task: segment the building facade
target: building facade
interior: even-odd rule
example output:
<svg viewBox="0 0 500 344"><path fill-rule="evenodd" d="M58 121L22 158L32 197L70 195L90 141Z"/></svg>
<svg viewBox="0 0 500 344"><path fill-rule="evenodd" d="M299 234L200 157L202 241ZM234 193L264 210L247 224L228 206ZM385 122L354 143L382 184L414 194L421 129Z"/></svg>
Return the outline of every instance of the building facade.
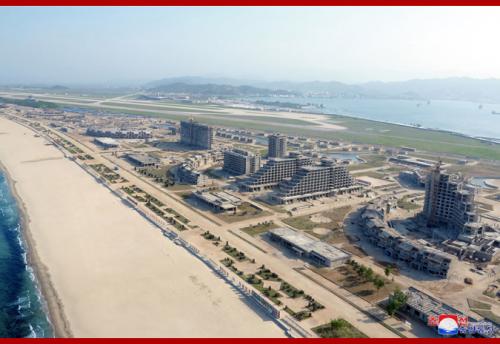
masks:
<svg viewBox="0 0 500 344"><path fill-rule="evenodd" d="M237 175L244 175L251 174L257 172L260 168L261 163L261 159L259 154L254 154L250 152L238 149L234 149L231 151L224 151L224 162L223 169L228 172Z"/></svg>
<svg viewBox="0 0 500 344"><path fill-rule="evenodd" d="M441 170L440 164L437 164L427 177L425 189L425 198L423 211L422 213L426 220L428 227L448 226L451 234L456 236L462 234L471 235L477 231L479 218L474 198L475 196L475 191L473 187L466 184L460 176L447 173Z"/></svg>
<svg viewBox="0 0 500 344"><path fill-rule="evenodd" d="M404 237L395 230L387 225L384 219L385 215L384 204L378 206L374 204L370 204L364 208L361 214L361 223L363 233L373 245L383 250L384 254L414 269L442 278L446 278L452 261L452 256L446 253L433 248L414 240L410 240Z"/></svg>
<svg viewBox="0 0 500 344"><path fill-rule="evenodd" d="M277 134L273 134L268 137L268 157L271 158L282 158L286 157L287 153L287 140L286 136L281 135Z"/></svg>
<svg viewBox="0 0 500 344"><path fill-rule="evenodd" d="M242 182L242 188L248 191L259 191L272 188L278 185L282 181L295 175L297 171L300 167L312 164L312 158L300 156L297 155L289 158L270 158L265 165L255 173Z"/></svg>
<svg viewBox="0 0 500 344"><path fill-rule="evenodd" d="M212 149L212 146L214 138L214 131L212 127L196 122L192 120L186 121L181 121L180 126L180 142L181 144L201 149Z"/></svg>
<svg viewBox="0 0 500 344"><path fill-rule="evenodd" d="M279 191L273 195L273 199L279 203L289 203L296 201L319 198L317 197L329 196L338 193L349 192L353 190L354 184L354 180L347 169L345 165L336 165L333 161L323 160L320 166L309 165L300 167L291 179L282 181L279 185Z"/></svg>
<svg viewBox="0 0 500 344"><path fill-rule="evenodd" d="M208 185L208 177L200 172L190 167L185 164L183 164L178 167L176 172L179 182L182 183L194 185L199 186L204 186Z"/></svg>

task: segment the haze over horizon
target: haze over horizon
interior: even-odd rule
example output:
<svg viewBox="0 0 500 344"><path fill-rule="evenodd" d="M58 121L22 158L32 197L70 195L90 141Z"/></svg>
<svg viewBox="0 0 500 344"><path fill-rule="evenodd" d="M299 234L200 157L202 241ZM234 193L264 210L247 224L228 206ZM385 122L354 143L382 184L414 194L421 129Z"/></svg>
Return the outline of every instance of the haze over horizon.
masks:
<svg viewBox="0 0 500 344"><path fill-rule="evenodd" d="M191 76L218 77L270 81L337 81L353 84L375 81L397 81L451 77L500 78L500 47L496 43L496 33L500 31L500 8L428 8L424 7L386 8L257 8L107 8L4 8L0 16L0 43L6 49L0 56L0 84L75 84L137 85L168 77Z"/></svg>

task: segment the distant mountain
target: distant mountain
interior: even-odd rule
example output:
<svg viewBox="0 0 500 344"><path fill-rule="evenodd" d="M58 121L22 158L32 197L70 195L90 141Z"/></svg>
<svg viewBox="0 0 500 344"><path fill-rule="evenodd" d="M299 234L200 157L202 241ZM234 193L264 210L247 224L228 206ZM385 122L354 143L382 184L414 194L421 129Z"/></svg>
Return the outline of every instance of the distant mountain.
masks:
<svg viewBox="0 0 500 344"><path fill-rule="evenodd" d="M212 83L202 84L187 83L181 82L173 82L175 83L161 84L147 89L151 92L174 93L191 94L205 96L255 96L294 95L294 92L283 90L273 90L244 85L236 86L224 84L216 84Z"/></svg>
<svg viewBox="0 0 500 344"><path fill-rule="evenodd" d="M55 85L47 88L50 88L48 89L55 90L69 90L70 88L65 86L59 85Z"/></svg>
<svg viewBox="0 0 500 344"><path fill-rule="evenodd" d="M312 95L332 97L346 97L411 99L462 100L467 101L500 103L500 79L447 78L441 79L418 79L396 82L381 82L377 81L359 84L350 84L334 81L319 81L301 82L279 81L268 82L264 81L234 79L228 78L211 78L192 76L188 77L168 78L152 82L146 85L147 88L163 87L175 84L191 85L192 89L196 89L195 85L211 85L205 89L215 95L218 91L225 92L224 95L267 95L292 93L299 93L303 95ZM244 88L238 90L239 86Z"/></svg>
<svg viewBox="0 0 500 344"><path fill-rule="evenodd" d="M301 93L304 94L321 94L335 96L347 96L345 97L359 96L364 94L364 90L358 85L352 85L335 81L321 82L323 81L297 82L278 81L276 82L267 82L259 84L259 86L274 89L278 88Z"/></svg>
<svg viewBox="0 0 500 344"><path fill-rule="evenodd" d="M164 78L162 79L153 81L146 84L143 86L147 89L162 86L179 83L192 85L207 84L230 85L234 86L249 85L255 86L254 82L240 79L207 77L189 76L183 76L181 77Z"/></svg>
<svg viewBox="0 0 500 344"><path fill-rule="evenodd" d="M500 79L484 79L462 78L448 78L444 79L418 79L399 82L372 82L359 85L368 93L377 96L403 98L438 99L447 100L460 100L482 102L500 102Z"/></svg>

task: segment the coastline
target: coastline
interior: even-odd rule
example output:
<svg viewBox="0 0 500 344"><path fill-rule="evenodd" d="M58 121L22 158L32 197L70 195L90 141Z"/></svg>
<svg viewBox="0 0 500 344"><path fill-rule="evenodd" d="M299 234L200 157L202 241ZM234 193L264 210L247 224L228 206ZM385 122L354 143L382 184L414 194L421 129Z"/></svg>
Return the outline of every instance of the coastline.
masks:
<svg viewBox="0 0 500 344"><path fill-rule="evenodd" d="M429 126L419 126L397 122L379 119L375 119L367 117L361 113L352 114L343 114L332 112L326 109L319 111L289 109L289 114L296 114L295 119L301 120L305 120L304 115L311 115L327 117L323 119L316 121L319 125L338 124L336 121L332 121L332 116L377 123L382 124L399 126L414 129L454 135L465 138L500 145L500 137L491 137L480 135L474 135L455 130L450 129L427 127ZM251 107L247 108L243 107L232 106L240 103L229 103L230 105L219 105L222 107L229 109L236 109L252 111L263 112L257 108ZM269 117L278 114L283 113L284 109L268 109Z"/></svg>
<svg viewBox="0 0 500 344"><path fill-rule="evenodd" d="M54 337L59 338L68 338L73 337L68 319L64 316L64 307L51 281L49 270L42 262L36 250L36 242L30 232L30 218L24 202L19 195L16 188L16 181L12 177L6 167L0 162L0 169L4 174L12 194L15 199L19 211L20 231L23 243L26 247L27 259L28 264L33 270L35 277L37 286L42 294L42 305L52 327Z"/></svg>
<svg viewBox="0 0 500 344"><path fill-rule="evenodd" d="M273 117L278 118L292 114L292 119L307 121L313 124L309 129L312 130L341 130L349 129L338 124L328 118L330 116L342 117L353 120L358 120L387 125L392 125L400 127L450 135L485 143L492 144L495 146L500 145L500 138L490 137L482 135L473 135L464 133L456 130L435 128L424 126L420 127L402 123L367 118L361 114L356 115L352 114L340 114L331 112L327 110L321 111L291 111L287 112L279 111L262 111L254 109L238 108L226 104L218 106L222 109L227 111L236 110L242 111L237 115L244 116L250 116ZM57 104L74 106L79 108L99 110L111 112L119 111L117 112L133 115L152 116L152 113L161 113L167 118L177 120L181 120L177 117L188 117L179 113L175 114L165 110L153 110L145 109L127 108L128 103L123 103L123 107L110 106L99 104L79 103L74 101L54 100L49 100ZM229 113L209 117L205 116L200 116L201 118L210 120L217 119L225 120ZM15 99L20 98L19 94L13 94L9 93L2 93L2 96ZM43 94L35 94L39 99L44 100ZM313 120L307 117L308 116L319 116ZM238 127L238 120L234 120L234 126ZM281 123L271 123L275 126L279 126ZM288 128L293 128L293 125L287 125ZM143 103L146 105L152 105L145 102ZM250 113L245 113L245 111L250 111Z"/></svg>
<svg viewBox="0 0 500 344"><path fill-rule="evenodd" d="M23 215L24 235L29 246L29 261L36 269L36 277L50 312L50 318L58 336L93 337L284 337L283 329L241 300L241 295L234 292L231 286L184 249L168 240L147 220L123 204L109 189L105 188L63 155L60 151L23 125L0 117L0 124L4 132L0 137L0 156L6 173L8 168L10 184Z"/></svg>

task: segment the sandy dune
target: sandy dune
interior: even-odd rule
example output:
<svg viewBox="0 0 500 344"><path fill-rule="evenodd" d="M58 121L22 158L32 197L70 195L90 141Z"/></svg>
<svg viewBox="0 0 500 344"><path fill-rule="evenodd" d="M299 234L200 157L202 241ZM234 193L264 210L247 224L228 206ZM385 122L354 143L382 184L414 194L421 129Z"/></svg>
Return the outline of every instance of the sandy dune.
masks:
<svg viewBox="0 0 500 344"><path fill-rule="evenodd" d="M73 335L78 337L101 336L160 337L199 336L284 336L283 331L267 318L262 318L241 300L240 296L205 266L183 249L173 244L143 218L123 204L119 200L71 161L59 158L63 155L54 147L46 145L44 138L34 137L33 131L0 117L0 160L14 179L17 192L24 202L30 220L29 233L35 244L38 257L47 268L53 286L64 309L64 313Z"/></svg>

